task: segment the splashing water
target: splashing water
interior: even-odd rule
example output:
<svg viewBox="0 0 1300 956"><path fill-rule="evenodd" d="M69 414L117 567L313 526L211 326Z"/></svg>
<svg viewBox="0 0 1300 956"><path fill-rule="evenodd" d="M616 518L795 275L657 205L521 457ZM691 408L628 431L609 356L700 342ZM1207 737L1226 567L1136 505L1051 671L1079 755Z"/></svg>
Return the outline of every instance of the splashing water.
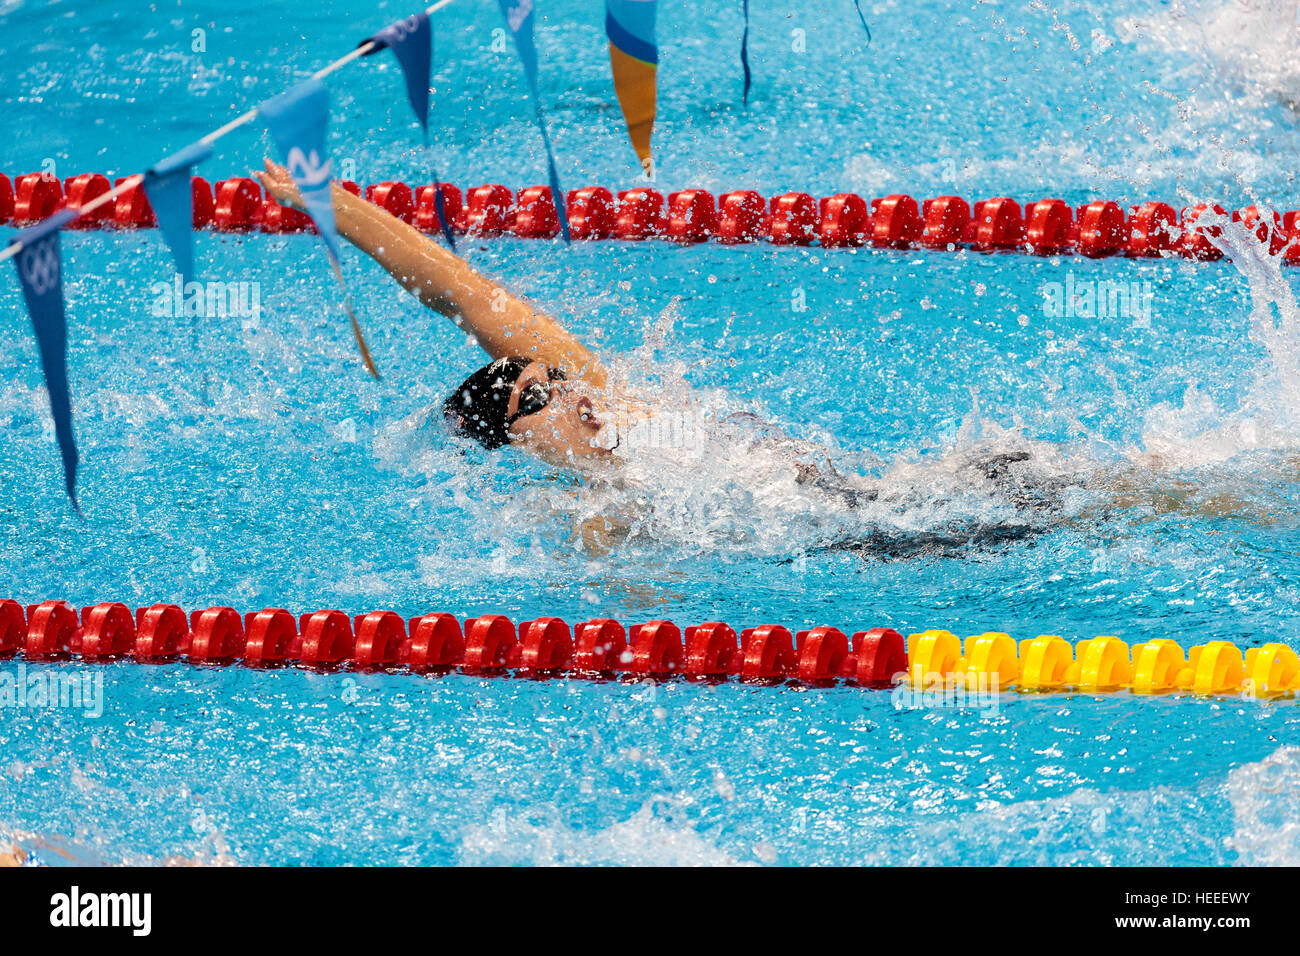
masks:
<svg viewBox="0 0 1300 956"><path fill-rule="evenodd" d="M1300 39L1300 4L1295 0L1233 0L1214 4L1176 2L1156 17L1125 19L1121 26L1125 36L1148 35L1182 55L1205 59L1217 80L1250 91L1260 91L1274 95L1293 109L1300 108L1300 70L1294 60L1294 52Z"/></svg>
<svg viewBox="0 0 1300 956"><path fill-rule="evenodd" d="M1148 412L1143 452L1134 451L1135 460L1172 470L1188 470L1223 464L1247 452L1288 453L1300 448L1300 306L1282 272L1282 254L1270 255L1267 238L1262 241L1255 231L1225 215L1209 212L1200 219L1212 244L1227 256L1248 285L1251 339L1263 353L1245 395L1236 409L1222 409L1191 382L1180 408L1164 402Z"/></svg>

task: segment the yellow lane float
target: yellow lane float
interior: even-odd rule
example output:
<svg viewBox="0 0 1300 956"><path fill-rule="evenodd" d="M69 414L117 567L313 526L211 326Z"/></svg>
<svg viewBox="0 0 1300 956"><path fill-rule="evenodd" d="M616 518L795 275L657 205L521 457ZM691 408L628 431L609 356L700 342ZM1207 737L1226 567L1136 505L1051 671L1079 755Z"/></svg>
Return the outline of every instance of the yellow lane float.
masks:
<svg viewBox="0 0 1300 956"><path fill-rule="evenodd" d="M1300 682L1300 658L1291 647L1279 643L1270 643L1258 648L1247 649L1244 660L1246 676L1243 687L1252 697L1292 697Z"/></svg>
<svg viewBox="0 0 1300 956"><path fill-rule="evenodd" d="M907 641L909 682L913 687L920 688L931 686L938 680L945 684L955 680L962 658L961 644L957 636L946 630L929 630L908 636Z"/></svg>

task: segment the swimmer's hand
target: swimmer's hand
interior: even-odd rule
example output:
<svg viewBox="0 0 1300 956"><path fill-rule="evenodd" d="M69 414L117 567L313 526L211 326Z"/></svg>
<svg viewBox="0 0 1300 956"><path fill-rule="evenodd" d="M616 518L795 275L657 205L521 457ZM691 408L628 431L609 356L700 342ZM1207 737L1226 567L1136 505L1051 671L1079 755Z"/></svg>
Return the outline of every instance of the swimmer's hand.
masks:
<svg viewBox="0 0 1300 956"><path fill-rule="evenodd" d="M306 211L298 190L286 168L273 162L268 158L264 160L264 171L255 173L268 195L275 199L280 205L289 207L302 211Z"/></svg>
<svg viewBox="0 0 1300 956"><path fill-rule="evenodd" d="M577 522L573 542L582 551L593 556L602 556L610 554L626 539L631 530L630 523L621 520L597 515Z"/></svg>

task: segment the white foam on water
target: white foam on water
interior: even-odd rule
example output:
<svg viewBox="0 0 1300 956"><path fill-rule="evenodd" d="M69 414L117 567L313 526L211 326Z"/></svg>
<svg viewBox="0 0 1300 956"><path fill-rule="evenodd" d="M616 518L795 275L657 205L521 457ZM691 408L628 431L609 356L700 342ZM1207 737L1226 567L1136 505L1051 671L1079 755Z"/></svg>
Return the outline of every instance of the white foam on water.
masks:
<svg viewBox="0 0 1300 956"><path fill-rule="evenodd" d="M601 829L583 830L556 823L537 824L521 816L501 814L491 823L470 825L463 830L460 860L461 865L521 865L544 866L585 865L694 866L724 866L755 865L757 860L741 860L711 843L690 826L671 823L657 815L655 809L657 802L675 803L672 797L656 797L650 799L628 818ZM755 847L755 854L760 857L766 855L764 847Z"/></svg>
<svg viewBox="0 0 1300 956"><path fill-rule="evenodd" d="M1300 866L1300 746L1283 746L1263 760L1234 768L1230 773L1226 787L1234 818L1234 832L1225 842L1237 855L1237 863L1254 866Z"/></svg>
<svg viewBox="0 0 1300 956"><path fill-rule="evenodd" d="M1182 56L1204 61L1222 83L1273 95L1294 108L1300 105L1300 66L1294 54L1300 39L1300 3L1295 0L1217 0L1213 3L1175 2L1159 14L1146 18L1128 17L1120 22L1121 38L1149 37Z"/></svg>

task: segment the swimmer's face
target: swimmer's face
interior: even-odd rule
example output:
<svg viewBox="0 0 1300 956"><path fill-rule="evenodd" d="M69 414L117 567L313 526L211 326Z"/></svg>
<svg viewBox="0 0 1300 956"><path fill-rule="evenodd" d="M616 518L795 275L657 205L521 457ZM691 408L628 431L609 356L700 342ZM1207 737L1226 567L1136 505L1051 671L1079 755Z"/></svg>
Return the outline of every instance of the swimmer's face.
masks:
<svg viewBox="0 0 1300 956"><path fill-rule="evenodd" d="M576 458L594 458L609 455L599 442L599 435L605 421L590 387L584 383L564 381L562 377L555 377L544 363L532 362L514 383L507 410L508 432L511 443L553 464L564 465Z"/></svg>

